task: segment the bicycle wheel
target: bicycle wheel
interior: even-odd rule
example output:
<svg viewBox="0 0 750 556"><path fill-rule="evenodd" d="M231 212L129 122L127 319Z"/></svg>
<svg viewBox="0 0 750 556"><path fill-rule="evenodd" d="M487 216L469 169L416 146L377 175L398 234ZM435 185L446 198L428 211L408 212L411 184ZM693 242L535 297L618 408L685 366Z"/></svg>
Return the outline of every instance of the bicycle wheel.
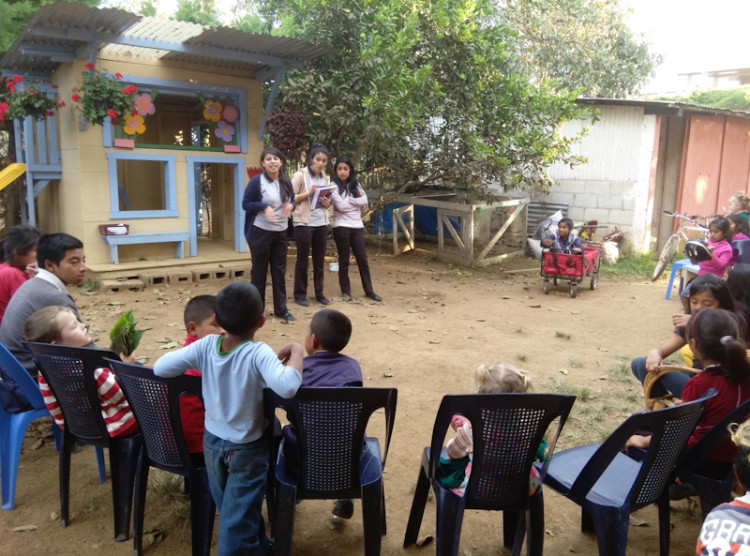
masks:
<svg viewBox="0 0 750 556"><path fill-rule="evenodd" d="M676 251L680 239L677 234L673 234L666 243L662 251L656 264L652 278L652 282L658 279L671 261Z"/></svg>

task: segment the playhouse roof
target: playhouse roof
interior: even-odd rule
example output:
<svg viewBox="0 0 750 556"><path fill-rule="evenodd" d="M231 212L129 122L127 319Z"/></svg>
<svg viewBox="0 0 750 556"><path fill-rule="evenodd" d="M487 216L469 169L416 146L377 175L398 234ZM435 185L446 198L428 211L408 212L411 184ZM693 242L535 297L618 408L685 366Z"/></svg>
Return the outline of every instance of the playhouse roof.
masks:
<svg viewBox="0 0 750 556"><path fill-rule="evenodd" d="M253 34L227 27L211 27L190 23L142 16L114 8L91 8L84 5L65 2L55 2L41 7L18 36L0 62L0 69L5 73L18 73L41 78L49 76L63 63L79 59L91 60L98 55L126 55L138 58L167 60L174 63L189 63L209 65L219 70L246 73L263 81L280 68L302 68L304 62L328 53L330 49L300 40L261 34Z"/></svg>

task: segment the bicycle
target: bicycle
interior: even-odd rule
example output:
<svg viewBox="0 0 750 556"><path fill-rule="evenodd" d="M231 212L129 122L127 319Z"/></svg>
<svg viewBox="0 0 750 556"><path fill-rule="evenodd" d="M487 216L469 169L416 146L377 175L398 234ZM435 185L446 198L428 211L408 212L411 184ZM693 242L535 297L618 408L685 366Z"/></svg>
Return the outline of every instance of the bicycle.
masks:
<svg viewBox="0 0 750 556"><path fill-rule="evenodd" d="M656 264L652 278L652 282L658 279L671 261L677 251L678 245L683 244L692 239L696 239L689 236L685 231L699 231L704 238L707 233L708 227L699 223L695 217L689 217L671 211L663 210L664 213L673 218L678 218L683 220L676 232L669 237L661 252Z"/></svg>

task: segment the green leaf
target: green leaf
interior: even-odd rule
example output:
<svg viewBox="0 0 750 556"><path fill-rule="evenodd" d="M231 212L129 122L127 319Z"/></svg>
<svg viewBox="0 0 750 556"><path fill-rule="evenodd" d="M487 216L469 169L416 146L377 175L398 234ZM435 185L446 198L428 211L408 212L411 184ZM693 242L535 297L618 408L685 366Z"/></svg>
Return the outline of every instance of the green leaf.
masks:
<svg viewBox="0 0 750 556"><path fill-rule="evenodd" d="M122 315L115 324L109 335L111 342L110 349L116 353L121 353L125 355L129 355L133 353L139 344L144 331L136 329L136 323L132 308L128 313Z"/></svg>

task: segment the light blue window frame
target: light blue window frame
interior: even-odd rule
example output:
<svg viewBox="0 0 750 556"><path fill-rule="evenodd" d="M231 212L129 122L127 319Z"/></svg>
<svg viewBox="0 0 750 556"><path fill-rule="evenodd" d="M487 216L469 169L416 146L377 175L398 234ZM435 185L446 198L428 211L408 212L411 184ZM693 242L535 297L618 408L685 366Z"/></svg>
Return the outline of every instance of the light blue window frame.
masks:
<svg viewBox="0 0 750 556"><path fill-rule="evenodd" d="M195 169L196 164L208 163L227 164L234 166L234 244L236 251L244 253L248 249L244 235L244 223L245 215L242 206L244 191L243 173L246 161L244 157L215 156L207 155L190 155L186 157L188 184L189 215L190 243L190 256L197 256L196 212L197 208Z"/></svg>
<svg viewBox="0 0 750 556"><path fill-rule="evenodd" d="M178 217L176 194L176 155L107 152L111 210L110 219L116 219L125 218L129 219L144 218ZM117 163L121 160L154 161L164 163L165 206L165 210L146 210L124 211L120 209L119 200L119 187L117 175Z"/></svg>

